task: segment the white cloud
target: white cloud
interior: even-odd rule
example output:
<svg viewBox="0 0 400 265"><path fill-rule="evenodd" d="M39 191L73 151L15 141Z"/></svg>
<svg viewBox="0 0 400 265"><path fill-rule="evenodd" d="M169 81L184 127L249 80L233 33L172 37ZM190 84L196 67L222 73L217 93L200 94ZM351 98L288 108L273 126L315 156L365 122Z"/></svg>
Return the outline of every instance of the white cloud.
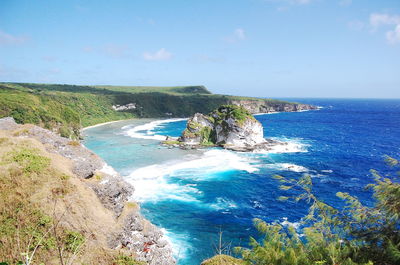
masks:
<svg viewBox="0 0 400 265"><path fill-rule="evenodd" d="M339 3L340 6L348 6L352 4L352 0L340 0Z"/></svg>
<svg viewBox="0 0 400 265"><path fill-rule="evenodd" d="M164 48L161 48L161 49L153 53L149 52L144 52L143 54L143 58L146 60L151 61L155 61L168 60L172 58L172 53L171 53Z"/></svg>
<svg viewBox="0 0 400 265"><path fill-rule="evenodd" d="M247 39L246 38L246 34L244 30L245 29L240 28L236 28L233 33L229 36L224 37L224 40L227 42L233 43Z"/></svg>
<svg viewBox="0 0 400 265"><path fill-rule="evenodd" d="M398 24L395 29L386 33L386 37L389 43L391 44L395 44L400 43L400 24Z"/></svg>
<svg viewBox="0 0 400 265"><path fill-rule="evenodd" d="M3 46L8 45L18 45L23 43L27 41L28 39L27 37L21 36L17 36L9 34L1 30L0 31L0 46L3 45Z"/></svg>
<svg viewBox="0 0 400 265"><path fill-rule="evenodd" d="M390 30L386 31L385 35L387 40L389 44L395 44L400 43L400 15L393 15L382 13L374 13L370 15L370 24L372 28L373 31L377 31L379 28L384 27L395 27Z"/></svg>
<svg viewBox="0 0 400 265"><path fill-rule="evenodd" d="M380 26L389 25L395 25L400 24L400 16L396 15L392 15L380 13L374 13L370 15L370 23L374 30L380 27Z"/></svg>

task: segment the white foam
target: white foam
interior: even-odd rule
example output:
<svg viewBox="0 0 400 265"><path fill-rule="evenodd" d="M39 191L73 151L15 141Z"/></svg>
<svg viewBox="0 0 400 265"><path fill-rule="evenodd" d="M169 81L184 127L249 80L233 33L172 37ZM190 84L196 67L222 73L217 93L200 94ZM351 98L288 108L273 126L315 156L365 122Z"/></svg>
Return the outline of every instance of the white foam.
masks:
<svg viewBox="0 0 400 265"><path fill-rule="evenodd" d="M289 153L308 152L307 150L308 144L304 143L297 139L281 138L272 137L269 139L275 140L280 142L284 142L287 144L278 144L271 146L270 150L264 150L254 151L257 153L270 154Z"/></svg>
<svg viewBox="0 0 400 265"><path fill-rule="evenodd" d="M286 217L281 218L283 219L283 221L279 223L283 226L290 226L297 230L299 228L301 224L298 222L292 222L288 221L288 218Z"/></svg>
<svg viewBox="0 0 400 265"><path fill-rule="evenodd" d="M108 175L114 176L118 174L112 167L105 163L103 167L102 168L101 170L100 168L100 172L104 173Z"/></svg>
<svg viewBox="0 0 400 265"><path fill-rule="evenodd" d="M297 172L310 172L308 171L310 170L305 167L299 165L288 163L276 163L274 164L270 164L264 165L264 167L276 169L281 170Z"/></svg>
<svg viewBox="0 0 400 265"><path fill-rule="evenodd" d="M253 116L267 115L281 113L279 112L263 112L265 113L261 113L253 114Z"/></svg>
<svg viewBox="0 0 400 265"><path fill-rule="evenodd" d="M237 204L233 201L226 198L218 197L215 202L210 205L211 207L217 210L225 210L235 208L237 208Z"/></svg>
<svg viewBox="0 0 400 265"><path fill-rule="evenodd" d="M174 258L178 261L186 258L187 256L187 252L192 248L190 244L190 239L189 235L183 234L173 233L164 228L160 228L163 233L163 239L165 239L169 244L172 248Z"/></svg>
<svg viewBox="0 0 400 265"><path fill-rule="evenodd" d="M161 164L157 164L144 167L135 170L125 179L135 187L135 191L133 197L134 200L143 201L156 201L169 199L190 202L196 202L200 203L197 197L202 193L192 184L181 185L176 182L172 183L169 180L170 177L181 178L185 180L206 180L219 178L218 173L221 173L233 170L245 171L251 173L259 170L252 159L242 154L220 149L212 149L200 155L193 155L184 157L184 159L179 161L171 161Z"/></svg>
<svg viewBox="0 0 400 265"><path fill-rule="evenodd" d="M162 141L166 139L166 136L162 135L158 135L153 131L157 128L161 127L163 124L168 123L186 120L188 120L184 118L177 118L173 119L157 120L145 124L136 126L132 128L131 129L131 125L124 126L120 129L125 130L126 130L125 134L133 138L146 139L148 139Z"/></svg>

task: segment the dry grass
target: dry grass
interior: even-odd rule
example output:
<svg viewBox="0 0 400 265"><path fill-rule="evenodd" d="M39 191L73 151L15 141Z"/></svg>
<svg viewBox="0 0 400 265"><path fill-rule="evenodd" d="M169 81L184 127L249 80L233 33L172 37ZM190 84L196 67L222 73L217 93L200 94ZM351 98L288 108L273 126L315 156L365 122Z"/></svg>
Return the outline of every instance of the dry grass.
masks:
<svg viewBox="0 0 400 265"><path fill-rule="evenodd" d="M71 141L70 141L67 143L68 145L77 147L81 145L79 141L73 140Z"/></svg>
<svg viewBox="0 0 400 265"><path fill-rule="evenodd" d="M16 137L11 133L0 131L0 263L16 264L21 261L27 264L103 264L130 265L137 264L131 254L119 252L107 248L107 237L118 229L119 225L110 211L105 209L93 191L85 185L83 181L71 173L71 161L56 154L51 154L47 152L42 144L33 139Z"/></svg>
<svg viewBox="0 0 400 265"><path fill-rule="evenodd" d="M215 256L202 262L201 265L245 265L246 263L242 260L226 255L219 255Z"/></svg>

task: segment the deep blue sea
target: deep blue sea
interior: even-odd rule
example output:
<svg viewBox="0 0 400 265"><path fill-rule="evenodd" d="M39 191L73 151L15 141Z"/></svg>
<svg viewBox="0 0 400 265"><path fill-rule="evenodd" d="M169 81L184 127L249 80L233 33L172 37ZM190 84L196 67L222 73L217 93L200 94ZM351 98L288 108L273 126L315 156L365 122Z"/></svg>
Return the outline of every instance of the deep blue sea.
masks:
<svg viewBox="0 0 400 265"><path fill-rule="evenodd" d="M339 191L347 192L357 197L368 206L374 203L370 192L363 187L374 180L368 170L375 169L384 173L388 170L383 161L384 154L400 159L400 100L314 99L289 99L299 102L322 106L320 110L301 112L258 115L255 117L263 124L265 137L289 142L289 148L285 150L276 150L272 153L238 153L217 148L189 151L164 147L159 144L164 135L178 136L185 127L186 120L134 120L118 122L85 130L85 145L99 155L124 176L136 189L133 200L141 202L142 213L155 224L165 229L166 234L173 244L178 263L188 265L197 264L215 254L219 231L223 231L223 242L230 246L246 246L250 235L257 236L252 225L252 218L260 218L267 221L296 225L307 212L308 207L305 202L294 203L277 201L277 197L288 195L288 191L279 190L279 182L271 177L276 174L297 178L305 174L311 174L313 182L315 195L336 207L341 207L343 202L334 195Z"/></svg>

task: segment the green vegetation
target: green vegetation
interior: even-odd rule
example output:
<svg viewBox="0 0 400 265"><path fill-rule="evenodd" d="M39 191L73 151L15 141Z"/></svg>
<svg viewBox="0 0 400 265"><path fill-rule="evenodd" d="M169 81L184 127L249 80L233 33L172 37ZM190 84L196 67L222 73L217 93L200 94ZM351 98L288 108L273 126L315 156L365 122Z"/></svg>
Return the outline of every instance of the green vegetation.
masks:
<svg viewBox="0 0 400 265"><path fill-rule="evenodd" d="M119 255L113 262L113 264L118 265L143 265L147 264L145 262L137 261L133 258L125 255Z"/></svg>
<svg viewBox="0 0 400 265"><path fill-rule="evenodd" d="M79 130L84 127L115 120L134 118L187 117L197 112L207 113L232 100L261 100L267 104L287 103L282 101L220 95L211 94L204 86L158 87L100 86L86 86L51 84L11 83L0 83L0 117L12 116L19 123L32 123L57 132L65 137L79 138ZM114 110L112 106L117 105L123 106L131 103L135 104L135 108L118 111Z"/></svg>
<svg viewBox="0 0 400 265"><path fill-rule="evenodd" d="M24 173L39 173L41 172L50 165L50 160L49 158L38 155L38 151L34 149L30 149L24 148L17 151L14 151L10 153L11 159L12 161L17 163L21 166Z"/></svg>
<svg viewBox="0 0 400 265"><path fill-rule="evenodd" d="M226 255L218 255L202 262L201 265L245 265L246 263L242 260Z"/></svg>
<svg viewBox="0 0 400 265"><path fill-rule="evenodd" d="M218 108L210 113L206 116L202 116L213 126L204 126L201 124L192 120L189 120L187 127L183 132L183 137L187 139L193 139L197 138L200 139L200 145L211 146L216 144L216 138L214 129L216 125L222 125L225 130L228 126L226 120L230 118L234 119L238 126L242 126L247 119L255 120L254 116L248 111L244 108L240 106L232 105L223 105Z"/></svg>
<svg viewBox="0 0 400 265"><path fill-rule="evenodd" d="M165 140L167 141L163 141L162 144L167 145L177 145L178 143L178 145L182 143L176 140Z"/></svg>
<svg viewBox="0 0 400 265"><path fill-rule="evenodd" d="M223 122L223 121L227 119L232 118L240 125L242 125L246 120L247 119L255 120L254 116L251 113L241 106L231 105L223 105L218 108L218 109L208 115L214 118L214 122L219 124Z"/></svg>
<svg viewBox="0 0 400 265"><path fill-rule="evenodd" d="M371 171L375 179L375 183L366 186L372 190L376 201L375 205L371 207L365 206L356 198L347 193L338 192L337 196L343 200L346 206L342 209L337 209L321 201L313 194L311 176L305 175L298 180L279 176L274 177L283 184L279 187L285 191L293 190L296 195L279 197L280 200L306 201L310 204L309 213L303 218L301 231L297 231L291 226L287 227L274 223L267 223L259 219L254 220L255 226L261 235L261 239L250 238L250 248L239 247L234 249L246 264L262 264L303 265L316 264L333 265L337 264L350 265L359 264L370 265L374 264L385 265L400 264L400 203L399 162L395 159L387 157L386 162L396 172L391 176L381 176L377 171ZM300 237L299 232L305 236Z"/></svg>

